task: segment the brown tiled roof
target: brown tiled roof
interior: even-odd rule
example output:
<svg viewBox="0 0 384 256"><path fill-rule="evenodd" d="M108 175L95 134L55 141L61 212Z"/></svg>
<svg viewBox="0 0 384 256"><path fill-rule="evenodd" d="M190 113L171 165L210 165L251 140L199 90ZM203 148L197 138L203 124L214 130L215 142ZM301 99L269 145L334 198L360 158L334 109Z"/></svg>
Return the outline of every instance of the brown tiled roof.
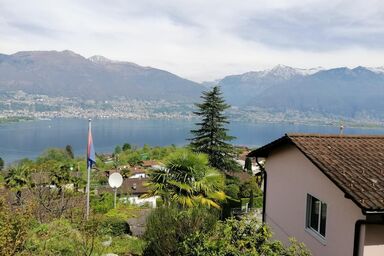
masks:
<svg viewBox="0 0 384 256"><path fill-rule="evenodd" d="M130 174L132 175L136 174L145 173L147 172L146 169L143 168L139 166L135 166L131 168L130 169Z"/></svg>
<svg viewBox="0 0 384 256"><path fill-rule="evenodd" d="M143 161L142 162L142 166L145 167L150 167L154 165L159 165L159 162L155 160L145 160Z"/></svg>
<svg viewBox="0 0 384 256"><path fill-rule="evenodd" d="M137 195L141 195L146 193L148 192L148 188L146 185L149 181L149 179L147 178L130 178L123 181L122 187L123 189L131 194Z"/></svg>
<svg viewBox="0 0 384 256"><path fill-rule="evenodd" d="M341 135L299 134L286 134L285 136L250 153L249 156L254 157L267 157L270 152L275 148L285 144L293 144L336 185L364 211L380 211L384 210L384 136L356 135Z"/></svg>
<svg viewBox="0 0 384 256"><path fill-rule="evenodd" d="M122 186L118 189L118 193L134 195L141 195L147 193L149 189L146 185L149 181L149 179L147 178L131 178L127 179L124 179L123 182ZM105 187L99 189L100 194L101 193L106 192L113 193L113 189L109 186L105 186Z"/></svg>

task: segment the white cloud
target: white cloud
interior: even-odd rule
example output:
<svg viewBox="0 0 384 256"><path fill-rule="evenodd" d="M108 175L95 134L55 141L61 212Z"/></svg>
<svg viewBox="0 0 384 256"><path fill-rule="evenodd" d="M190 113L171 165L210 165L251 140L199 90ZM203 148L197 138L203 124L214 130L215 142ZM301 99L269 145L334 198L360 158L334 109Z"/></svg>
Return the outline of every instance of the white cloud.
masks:
<svg viewBox="0 0 384 256"><path fill-rule="evenodd" d="M118 0L104 1L79 0L57 1L42 0L32 1L16 1L0 0L0 52L11 53L22 50L57 50L70 49L86 56L98 54L114 59L131 61L142 65L162 68L184 77L198 81L214 79L225 75L270 67L276 64L284 64L299 67L322 66L326 67L363 65L370 66L383 66L384 48L384 15L384 4L380 1L346 1L330 0L314 1L292 0L288 1L214 0L208 1L204 0L190 1L170 0L154 1L145 0L129 1Z"/></svg>

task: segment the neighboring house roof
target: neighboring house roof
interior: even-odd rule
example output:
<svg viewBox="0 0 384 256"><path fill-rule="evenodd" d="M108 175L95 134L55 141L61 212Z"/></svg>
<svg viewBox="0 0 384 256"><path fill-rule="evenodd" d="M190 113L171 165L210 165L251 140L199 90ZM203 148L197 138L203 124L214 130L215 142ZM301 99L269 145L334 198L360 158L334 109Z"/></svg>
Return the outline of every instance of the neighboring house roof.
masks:
<svg viewBox="0 0 384 256"><path fill-rule="evenodd" d="M147 168L152 166L155 165L159 165L159 162L155 160L144 160L143 162L142 160L142 165L143 167L147 167Z"/></svg>
<svg viewBox="0 0 384 256"><path fill-rule="evenodd" d="M267 157L272 150L283 145L291 144L295 146L337 186L364 211L380 211L384 210L384 136L356 135L331 135L309 134L286 134L285 136L251 152L248 156L253 157Z"/></svg>
<svg viewBox="0 0 384 256"><path fill-rule="evenodd" d="M118 188L118 192L121 193L127 193L133 195L141 195L146 193L150 190L149 189L146 185L149 181L149 179L147 178L130 178L128 179L124 179L123 182L122 186ZM106 186L98 189L100 193L108 192L112 193L113 189L109 186Z"/></svg>
<svg viewBox="0 0 384 256"><path fill-rule="evenodd" d="M248 172L242 171L238 171L240 172L227 172L226 175L232 177L237 177L239 180L243 182L246 181L250 180L252 178L252 174L251 176Z"/></svg>
<svg viewBox="0 0 384 256"><path fill-rule="evenodd" d="M131 175L144 173L144 175L147 171L141 167L137 166L136 166L132 168L130 168L130 173Z"/></svg>
<svg viewBox="0 0 384 256"><path fill-rule="evenodd" d="M132 178L130 179L125 179L122 185L124 191L129 191L131 194L136 195L141 195L147 193L149 189L148 188L146 185L149 181L149 179L147 178Z"/></svg>

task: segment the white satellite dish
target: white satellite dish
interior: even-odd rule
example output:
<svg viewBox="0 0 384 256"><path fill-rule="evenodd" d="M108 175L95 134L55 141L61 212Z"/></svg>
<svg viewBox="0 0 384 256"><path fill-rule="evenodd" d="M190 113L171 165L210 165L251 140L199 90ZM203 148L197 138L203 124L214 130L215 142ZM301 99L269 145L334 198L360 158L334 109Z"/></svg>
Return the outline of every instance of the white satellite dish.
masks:
<svg viewBox="0 0 384 256"><path fill-rule="evenodd" d="M118 188L122 185L123 181L123 178L121 174L116 172L117 173L112 173L109 177L108 181L109 185L113 188L114 192L114 208L116 208L116 204L117 188Z"/></svg>
<svg viewBox="0 0 384 256"><path fill-rule="evenodd" d="M121 174L116 172L114 173L112 173L109 177L108 182L111 187L115 189L120 187L121 186L123 182L123 178Z"/></svg>

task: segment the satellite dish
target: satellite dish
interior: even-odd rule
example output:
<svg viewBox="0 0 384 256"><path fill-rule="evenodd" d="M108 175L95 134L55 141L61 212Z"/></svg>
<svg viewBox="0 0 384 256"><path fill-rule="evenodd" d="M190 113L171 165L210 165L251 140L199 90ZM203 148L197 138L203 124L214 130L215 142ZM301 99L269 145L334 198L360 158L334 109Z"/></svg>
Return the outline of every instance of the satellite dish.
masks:
<svg viewBox="0 0 384 256"><path fill-rule="evenodd" d="M121 186L123 182L123 178L121 174L116 172L114 173L112 173L109 177L108 182L111 187L115 189Z"/></svg>

